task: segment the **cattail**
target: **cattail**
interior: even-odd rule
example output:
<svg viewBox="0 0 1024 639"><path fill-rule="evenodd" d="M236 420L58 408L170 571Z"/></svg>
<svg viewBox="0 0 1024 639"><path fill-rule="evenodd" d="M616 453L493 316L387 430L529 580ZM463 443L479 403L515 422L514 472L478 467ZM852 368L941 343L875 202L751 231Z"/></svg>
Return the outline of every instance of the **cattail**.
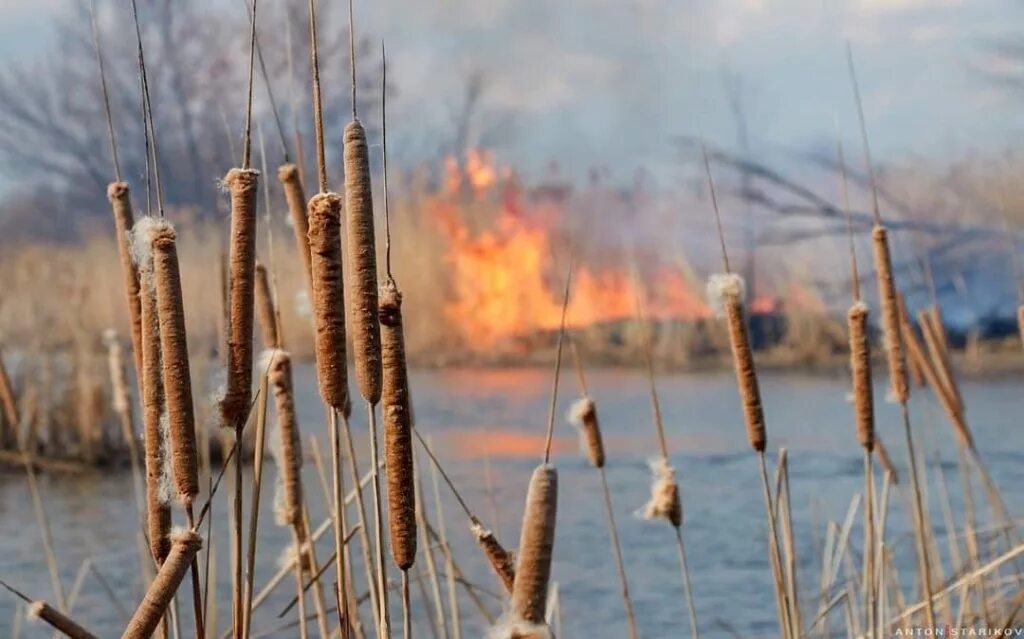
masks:
<svg viewBox="0 0 1024 639"><path fill-rule="evenodd" d="M264 265L258 262L255 266L255 300L261 333L265 348L270 349L277 349L281 347L281 341L279 336L274 303L267 271Z"/></svg>
<svg viewBox="0 0 1024 639"><path fill-rule="evenodd" d="M650 461L650 466L653 476L650 499L641 512L643 517L650 520L664 518L678 529L682 523L682 508L676 478L675 471L665 458L659 457Z"/></svg>
<svg viewBox="0 0 1024 639"><path fill-rule="evenodd" d="M946 339L941 317L937 311L937 307L933 307L931 311L925 310L920 311L918 315L918 323L934 368L938 374L939 381L943 384L945 392L953 399L958 410L963 411L964 405L952 368L952 364L949 358L948 343ZM907 358L915 362L917 358Z"/></svg>
<svg viewBox="0 0 1024 639"><path fill-rule="evenodd" d="M365 130L359 120L352 120L344 130L345 203L347 222L348 257L351 268L353 347L357 381L362 396L373 406L381 400L381 363L376 254L371 180Z"/></svg>
<svg viewBox="0 0 1024 639"><path fill-rule="evenodd" d="M890 393L895 400L901 403L906 402L909 396L906 365L904 357L896 289L892 267L886 228L876 224L872 231L875 265L890 379Z"/></svg>
<svg viewBox="0 0 1024 639"><path fill-rule="evenodd" d="M171 524L170 498L171 492L170 459L167 453L169 425L164 403L160 333L152 256L152 232L160 223L155 217L143 217L135 225L133 231L133 251L140 278L140 311L142 367L141 381L147 500L147 525L151 552L158 566L162 564L170 549L169 535Z"/></svg>
<svg viewBox="0 0 1024 639"><path fill-rule="evenodd" d="M196 449L195 423L188 355L188 350L175 231L168 221L159 220L152 228L152 255L158 314L163 372L163 389L169 421L169 437L171 464L180 502L188 507L199 490Z"/></svg>
<svg viewBox="0 0 1024 639"><path fill-rule="evenodd" d="M280 440L279 471L282 481L283 493L278 514L278 522L292 525L297 530L302 529L303 502L301 477L302 459L301 440L296 415L292 377L291 358L287 352L277 350L270 353L271 360L268 369L268 381L273 387Z"/></svg>
<svg viewBox="0 0 1024 639"><path fill-rule="evenodd" d="M141 343L141 312L139 294L140 286L137 268L132 258L131 241L130 237L134 222L129 193L129 185L124 182L115 182L108 186L107 195L112 207L118 248L122 271L123 284L128 306L134 359L137 373L141 375L142 366Z"/></svg>
<svg viewBox="0 0 1024 639"><path fill-rule="evenodd" d="M229 317L230 325L227 353L227 390L220 406L225 425L240 429L247 418L252 395L252 358L255 250L256 234L257 171L249 169L231 169L224 180L230 192L231 202Z"/></svg>
<svg viewBox="0 0 1024 639"><path fill-rule="evenodd" d="M334 193L322 193L314 196L309 202L309 228L308 237L311 257L313 300L315 323L315 346L319 388L322 398L335 409L344 410L348 403L343 271L340 238L340 219L341 197Z"/></svg>
<svg viewBox="0 0 1024 639"><path fill-rule="evenodd" d="M311 259L308 235L308 222L306 214L306 199L300 174L297 166L291 163L287 163L280 166L278 170L278 176L283 186L288 208L290 213L297 250L301 258L307 283L311 286Z"/></svg>
<svg viewBox="0 0 1024 639"><path fill-rule="evenodd" d="M498 576L508 593L512 593L515 580L515 558L513 554L505 549L497 539L492 531L486 528L477 520L471 519L470 526L473 534L493 569Z"/></svg>
<svg viewBox="0 0 1024 639"><path fill-rule="evenodd" d="M870 351L867 328L869 309L863 302L857 302L848 311L848 322L850 353L850 362L853 386L853 396L857 435L860 445L870 452L874 447L874 413Z"/></svg>
<svg viewBox="0 0 1024 639"><path fill-rule="evenodd" d="M184 577L202 545L202 539L195 531L181 530L172 535L172 547L167 559L157 573L138 608L133 615L121 639L148 639L162 620Z"/></svg>
<svg viewBox="0 0 1024 639"><path fill-rule="evenodd" d="M380 290L379 322L380 326L383 376L382 407L389 510L389 525L392 556L399 569L406 571L414 564L417 547L416 535L414 470L408 378L401 309L402 297L395 283L389 280Z"/></svg>
<svg viewBox="0 0 1024 639"><path fill-rule="evenodd" d="M579 429L581 436L581 443L592 465L597 468L602 468L605 463L605 456L602 438L597 415L596 404L587 396L576 401L571 408L568 417L569 421Z"/></svg>
<svg viewBox="0 0 1024 639"><path fill-rule="evenodd" d="M718 299L725 313L741 402L743 409L749 444L756 452L763 452L766 445L766 431L757 375L748 333L743 303L743 280L735 274L727 273L713 276L708 284L712 299Z"/></svg>
<svg viewBox="0 0 1024 639"><path fill-rule="evenodd" d="M530 481L521 530L521 534L512 595L512 611L524 621L535 624L544 624L546 602L554 543L557 509L558 486L557 471L551 464L542 464L535 469Z"/></svg>
<svg viewBox="0 0 1024 639"><path fill-rule="evenodd" d="M35 601L29 605L27 615L28 619L37 619L45 622L53 628L71 639L97 639L94 635L74 621L44 601Z"/></svg>

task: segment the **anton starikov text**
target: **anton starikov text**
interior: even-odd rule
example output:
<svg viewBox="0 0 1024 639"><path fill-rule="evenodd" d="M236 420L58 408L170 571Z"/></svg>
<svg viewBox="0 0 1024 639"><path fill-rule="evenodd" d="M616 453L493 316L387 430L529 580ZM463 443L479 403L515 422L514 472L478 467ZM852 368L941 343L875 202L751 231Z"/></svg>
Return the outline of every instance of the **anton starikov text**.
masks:
<svg viewBox="0 0 1024 639"><path fill-rule="evenodd" d="M959 627L947 626L934 628L922 627L916 627L896 628L893 637L1024 637L1024 628L1005 628L979 627Z"/></svg>

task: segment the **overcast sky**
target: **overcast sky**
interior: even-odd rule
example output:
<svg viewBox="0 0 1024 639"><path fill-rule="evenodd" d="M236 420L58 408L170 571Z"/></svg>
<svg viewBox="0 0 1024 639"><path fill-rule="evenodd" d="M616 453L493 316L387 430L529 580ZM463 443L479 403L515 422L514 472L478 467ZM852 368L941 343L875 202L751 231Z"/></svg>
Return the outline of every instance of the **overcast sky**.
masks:
<svg viewBox="0 0 1024 639"><path fill-rule="evenodd" d="M394 123L404 114L425 125L438 121L470 69L483 69L489 81L488 101L519 113L517 135L504 152L511 161L534 162L556 159L566 166L658 164L672 159L670 136L680 133L700 134L726 145L735 142L735 127L724 96L723 68L743 76L754 150L804 149L832 142L837 124L852 144L856 139L856 121L845 66L844 41L853 41L873 145L880 160L921 154L933 158L1004 147L1017 142L1024 128L1024 92L1017 96L982 78L979 69L997 65L985 44L1014 34L1024 15L1024 6L1014 0L381 0L356 2L358 28L388 42L390 71L400 92L391 107ZM49 19L57 12L84 0L0 0L0 66L42 54L50 44Z"/></svg>

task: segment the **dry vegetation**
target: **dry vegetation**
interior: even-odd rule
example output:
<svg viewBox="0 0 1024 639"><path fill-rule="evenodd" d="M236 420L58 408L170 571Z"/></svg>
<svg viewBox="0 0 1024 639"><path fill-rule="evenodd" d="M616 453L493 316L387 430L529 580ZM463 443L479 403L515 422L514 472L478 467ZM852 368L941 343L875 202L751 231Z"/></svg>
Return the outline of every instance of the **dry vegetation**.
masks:
<svg viewBox="0 0 1024 639"><path fill-rule="evenodd" d="M680 255L670 268L662 257L624 262L603 246L571 252L560 297L550 282L571 230L551 221L588 198L543 184L529 187L475 155L437 180L413 172L397 184L374 213L374 131L367 132L355 114L345 130L343 196L329 191L316 37L315 0L309 4L318 190L307 205L287 157L278 177L287 189L259 190L275 173L251 170L249 118L241 168L229 171L230 228L163 204L155 159L156 207L150 216L134 216L124 202L141 194L119 186L110 190L116 232L94 233L78 245L31 246L3 253L0 276L6 287L0 306L0 460L25 471L54 586L53 605L7 588L26 603L30 616L73 638L89 637L89 611L75 612L64 596L36 474L39 469L83 472L89 466L127 459L138 486L140 570L146 588L122 637L181 636L182 627L205 639L218 636L206 613L219 594L199 586L214 556L202 553L206 518L227 518L234 538L231 637L249 638L254 611L290 572L295 578L296 606L283 633L349 637L412 635L411 572L424 584L417 598L436 637L460 637L464 603L472 602L498 639L544 639L558 630L559 611L551 564L558 552L559 482L552 446L563 353L568 337L582 397L575 414L603 489L611 552L593 551L592 562L615 563L629 636L639 635L606 467L623 461L606 452L584 369L598 360L644 361L657 446L647 519L668 521L676 534L683 599L664 598L659 605L686 608L693 639L701 632L692 592L702 586L686 566L683 482L671 464L655 376L655 356L672 363L731 357L748 440L760 473L770 565L781 638L828 637L837 618L848 636L885 637L908 623L1015 628L1021 607L1020 534L975 444L940 308L931 304L914 320L902 305L903 280L876 200L870 225L885 357L892 394L902 407L918 568L917 582L907 590L897 580L886 525L896 480L874 428L870 338L854 260L848 329L804 283L771 294L750 294L729 259L708 155L703 156L725 269L708 286L720 297L721 315L699 294L694 271ZM555 356L544 448L528 485L518 548L513 556L469 507L414 423L408 363L469 356L519 357L537 343ZM850 443L864 448L864 542L850 539L856 508L826 546L817 591L800 584L789 489L790 458L781 450L773 481L769 476L768 429L754 353L757 347L780 363L847 360L853 377ZM913 446L909 370L938 400L955 435L966 505L942 540L955 550L944 562L921 489L925 472ZM315 442L312 451L330 509L323 524L313 529L302 479L302 430L319 426L298 423L292 366L300 358L314 359L330 436L331 468L324 468ZM245 539L242 500L259 505L267 446L279 472L277 523L288 527L293 545L275 580L259 588L253 582L259 510L252 507ZM450 545L439 496L440 477L455 495L507 598L500 617L478 598L457 567L461 556L477 550ZM356 450L349 422L354 403L367 410L369 450ZM438 507L429 521L421 483L429 468ZM209 509L216 490L231 491L231 513ZM979 484L991 516L980 520L970 493ZM318 557L315 540L333 534L333 557ZM147 149L159 139L152 114L147 111ZM390 595L395 568L402 572L400 603ZM217 404L205 400L219 385L220 370L227 377ZM268 353L255 357L254 321ZM876 451L884 463L879 490L873 461ZM141 90L148 92L139 31ZM330 596L320 571L337 576ZM417 441L431 463L414 463ZM253 34L248 65L254 69L258 48ZM243 495L243 476L252 472L251 495ZM349 365L360 396L349 393ZM268 428L271 395L277 427ZM355 83L355 39L349 54ZM363 575L350 559L360 551ZM378 451L378 403L383 435Z"/></svg>

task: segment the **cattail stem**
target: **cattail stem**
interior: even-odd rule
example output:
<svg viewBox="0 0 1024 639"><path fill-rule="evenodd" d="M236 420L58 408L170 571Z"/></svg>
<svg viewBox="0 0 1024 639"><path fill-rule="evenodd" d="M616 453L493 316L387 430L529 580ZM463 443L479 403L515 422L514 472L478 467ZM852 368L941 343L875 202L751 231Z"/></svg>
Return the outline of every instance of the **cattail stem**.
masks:
<svg viewBox="0 0 1024 639"><path fill-rule="evenodd" d="M438 477L439 466L435 464L431 468L431 475L433 495L436 511L436 518L438 530L438 539L445 561L445 569L449 611L452 622L452 639L461 639L462 634L461 625L461 613L458 600L457 585L455 574L454 559L447 533L446 518L440 492Z"/></svg>
<svg viewBox="0 0 1024 639"><path fill-rule="evenodd" d="M691 636L695 639L699 639L699 633L695 605L693 599L693 592L681 526L675 529L681 573L686 595L688 616L690 626Z"/></svg>
<svg viewBox="0 0 1024 639"><path fill-rule="evenodd" d="M59 632L71 639L97 639L94 635L69 617L63 614L44 601L34 601L28 608L27 616L31 619L38 619L46 623Z"/></svg>
<svg viewBox="0 0 1024 639"><path fill-rule="evenodd" d="M260 510L260 496L262 491L263 471L266 436L267 396L269 384L268 376L264 375L261 379L260 393L257 402L257 411L255 427L252 492L246 560L242 625L242 636L246 639L250 637L252 609L253 584L258 535L258 526Z"/></svg>
<svg viewBox="0 0 1024 639"><path fill-rule="evenodd" d="M627 628L630 639L638 639L635 616L628 583L612 502L606 474L603 466L598 466L597 470L601 480L607 524L620 585L626 616ZM682 544L681 533L678 528L680 556L685 568L685 556ZM684 569L684 574L687 580L686 585L687 594L691 591L688 579L688 571ZM694 637L696 637L696 627L694 622Z"/></svg>
<svg viewBox="0 0 1024 639"><path fill-rule="evenodd" d="M907 402L901 401L901 411L906 441L911 479L913 498L915 528L919 569L923 594L925 598L925 619L928 627L935 627L935 617L932 599L933 595L933 587L931 581L931 570L927 547L924 506L920 482Z"/></svg>
<svg viewBox="0 0 1024 639"><path fill-rule="evenodd" d="M865 602L865 623L868 639L876 638L877 596L874 577L875 571L875 559L877 551L875 545L874 492L872 452L865 448L864 453L864 478L865 486L864 529L864 566L862 580Z"/></svg>
<svg viewBox="0 0 1024 639"><path fill-rule="evenodd" d="M148 639L159 624L202 545L201 537L193 531L183 531L173 535L170 553L158 572L123 634L121 639Z"/></svg>
<svg viewBox="0 0 1024 639"><path fill-rule="evenodd" d="M343 488L343 479L341 469L341 445L337 411L333 408L328 408L329 414L329 435L331 442L332 472L332 522L334 530L335 548L335 559L337 578L335 597L338 604L339 614L339 623L343 629L343 636L348 633L344 631L349 627L351 612L348 607L347 580L347 555L342 548L342 541L347 530L345 518L345 506L342 502ZM357 486L356 490L359 494L362 490Z"/></svg>
<svg viewBox="0 0 1024 639"><path fill-rule="evenodd" d="M781 555L773 502L768 478L764 451L757 452L762 483L762 490L765 503L769 532L769 551L780 623L780 631L783 637L794 638L790 617L790 608L785 586L783 580Z"/></svg>
<svg viewBox="0 0 1024 639"><path fill-rule="evenodd" d="M363 562L367 580L367 588L369 592L372 612L378 636L380 636L381 623L380 616L381 608L379 601L378 582L374 575L373 546L370 537L365 501L362 490L357 490L355 494L359 516L359 533L362 546ZM348 456L350 461L349 466L353 482L358 481L359 474L356 454L350 425L346 416L342 421ZM375 480L379 482L379 464L370 469L368 473L371 483Z"/></svg>
<svg viewBox="0 0 1024 639"><path fill-rule="evenodd" d="M378 447L376 412L373 404L367 403L370 445L371 462L375 471L373 475L374 526L375 540L375 566L376 570L380 612L380 620L379 635L381 639L390 639L390 622L388 602L388 592L386 571L384 539L383 506L381 497L379 463L380 457Z"/></svg>

